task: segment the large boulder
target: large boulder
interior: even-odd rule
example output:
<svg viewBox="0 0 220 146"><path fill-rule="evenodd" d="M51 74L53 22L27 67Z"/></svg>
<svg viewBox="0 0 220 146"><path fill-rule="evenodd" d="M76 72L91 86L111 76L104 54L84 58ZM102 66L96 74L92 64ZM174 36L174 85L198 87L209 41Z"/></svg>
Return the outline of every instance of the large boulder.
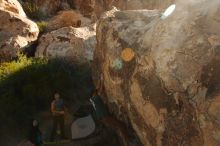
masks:
<svg viewBox="0 0 220 146"><path fill-rule="evenodd" d="M123 121L128 125L131 124L143 145L150 146L184 145L203 146L216 146L220 145L220 120L219 116L220 104L220 45L220 1L216 0L211 1L206 0L202 1L181 1L177 3L175 11L169 16L165 17L167 13L162 16L159 11L138 10L130 11L115 11L102 18L97 25L97 46L94 57L93 76L96 83L102 75L105 89L104 99L112 113L119 119Z"/></svg>
<svg viewBox="0 0 220 146"><path fill-rule="evenodd" d="M89 63L92 59L93 61L93 52L95 48L96 41L95 34L95 28L91 27L83 27L79 28L69 27L63 27L63 28L53 31L42 36L39 41L39 44L37 48L35 56L37 57L56 58L69 58L73 60L75 62L80 64Z"/></svg>
<svg viewBox="0 0 220 146"><path fill-rule="evenodd" d="M36 40L38 36L39 30L36 24L32 21L27 18L20 5L16 0L11 1L11 0L7 2L3 0L3 3L1 3L0 8L0 52L1 60L7 59L12 57L16 57L17 51L28 46L32 42Z"/></svg>

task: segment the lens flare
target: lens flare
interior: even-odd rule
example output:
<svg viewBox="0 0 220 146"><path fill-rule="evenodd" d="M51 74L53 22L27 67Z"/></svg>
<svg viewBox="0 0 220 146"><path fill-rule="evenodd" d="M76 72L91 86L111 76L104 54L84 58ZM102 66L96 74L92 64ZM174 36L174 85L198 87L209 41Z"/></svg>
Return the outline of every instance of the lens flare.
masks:
<svg viewBox="0 0 220 146"><path fill-rule="evenodd" d="M163 13L161 18L164 19L165 19L173 13L176 8L176 5L174 4L172 5L171 5L166 9L164 13Z"/></svg>
<svg viewBox="0 0 220 146"><path fill-rule="evenodd" d="M135 54L133 50L134 49L129 48L125 48L121 53L121 57L125 62L129 62L130 61L134 58Z"/></svg>
<svg viewBox="0 0 220 146"><path fill-rule="evenodd" d="M116 70L121 70L123 68L123 64L121 59L118 58L113 61L112 68L114 68Z"/></svg>

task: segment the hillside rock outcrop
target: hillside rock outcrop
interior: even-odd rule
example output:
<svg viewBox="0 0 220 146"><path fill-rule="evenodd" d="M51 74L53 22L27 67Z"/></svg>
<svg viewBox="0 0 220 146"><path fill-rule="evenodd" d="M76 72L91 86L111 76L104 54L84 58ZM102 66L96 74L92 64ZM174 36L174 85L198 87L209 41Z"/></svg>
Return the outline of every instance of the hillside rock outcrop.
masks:
<svg viewBox="0 0 220 146"><path fill-rule="evenodd" d="M38 36L39 30L36 24L32 21L27 18L23 10L18 2L19 1L13 0L7 1L3 0L3 1L0 6L0 54L1 60L7 59L16 56L17 51L23 48L28 46L30 43L36 40Z"/></svg>
<svg viewBox="0 0 220 146"><path fill-rule="evenodd" d="M69 27L63 27L63 28L53 31L44 35L40 38L38 47L37 48L35 56L38 57L54 58L58 57L65 58L69 58L73 60L75 62L80 64L89 63L93 58L93 52L95 48L96 41L95 34L95 28L93 27L83 27L79 28Z"/></svg>
<svg viewBox="0 0 220 146"><path fill-rule="evenodd" d="M187 146L191 145L196 146L218 146L220 143L220 120L219 116L220 104L220 45L220 1L217 0L191 1L177 2L175 11L169 17L163 17L159 11L138 10L130 11L117 11L102 18L97 25L97 46L94 57L93 74L94 81L98 81L102 75L105 89L104 99L112 113L119 119L132 126L143 145L150 146L171 146L182 145Z"/></svg>

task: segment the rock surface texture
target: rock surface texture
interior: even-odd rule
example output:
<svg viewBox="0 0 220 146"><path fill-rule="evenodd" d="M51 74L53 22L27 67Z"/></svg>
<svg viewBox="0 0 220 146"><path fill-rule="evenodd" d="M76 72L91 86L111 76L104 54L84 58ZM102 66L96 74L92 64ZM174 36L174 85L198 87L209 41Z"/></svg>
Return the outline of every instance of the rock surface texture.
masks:
<svg viewBox="0 0 220 146"><path fill-rule="evenodd" d="M80 14L76 13L77 12L70 10L66 10L68 11L61 11L48 22L48 29L50 30L54 30L64 27L70 27L68 26L76 27L80 27L81 25L81 23Z"/></svg>
<svg viewBox="0 0 220 146"><path fill-rule="evenodd" d="M216 0L210 1L207 0L199 1L188 0L190 1L176 3L176 10L168 17L162 19L161 14L157 11L138 10L132 11L117 11L109 13L101 19L97 25L97 47L95 51L93 71L94 80L97 81L102 75L105 89L104 99L108 105L111 112L119 119L123 120L127 125L131 125L135 131L143 145L148 146L220 146L220 140L220 56L220 1Z"/></svg>
<svg viewBox="0 0 220 146"><path fill-rule="evenodd" d="M73 1L75 2L71 3L70 2L71 0L70 0L69 1L70 5L72 5L74 4L76 9L80 11L81 14L87 17L94 19L100 18L101 14L106 11L112 9L113 6L116 7L121 10L126 10L145 9L163 9L165 8L173 2L175 0L72 0Z"/></svg>
<svg viewBox="0 0 220 146"><path fill-rule="evenodd" d="M70 26L75 27L77 28L81 26L82 27L88 26L92 24L92 23L90 19L83 16L79 13L75 11L71 10L66 10L62 11L58 12L59 13L55 16L50 20L49 20L47 29L49 30L49 31L58 29L64 27L68 27Z"/></svg>
<svg viewBox="0 0 220 146"><path fill-rule="evenodd" d="M157 9L162 9L166 8L166 7L174 2L174 0L95 0L94 11L97 17L99 18L101 14L107 10L110 10L113 6L116 7L121 10L128 10L145 9L150 9L148 10Z"/></svg>
<svg viewBox="0 0 220 146"><path fill-rule="evenodd" d="M75 3L76 7L80 12L81 14L87 17L91 17L94 16L94 12L95 4L96 0L76 0Z"/></svg>
<svg viewBox="0 0 220 146"><path fill-rule="evenodd" d="M36 5L39 9L41 13L45 16L48 16L56 14L56 13L60 8L62 0L33 0Z"/></svg>
<svg viewBox="0 0 220 146"><path fill-rule="evenodd" d="M16 55L17 50L21 49L28 46L30 43L36 40L38 36L39 30L36 24L32 21L27 18L20 4L15 0L11 0L7 1L3 0L0 4L0 55L1 59L15 57Z"/></svg>
<svg viewBox="0 0 220 146"><path fill-rule="evenodd" d="M54 15L60 10L65 10L71 8L78 10L83 16L91 18L99 18L103 12L109 10L114 6L121 10L125 10L146 9L164 9L169 5L175 0L33 0L33 1L37 6L44 16L53 15ZM28 1L26 0L21 0L24 1Z"/></svg>
<svg viewBox="0 0 220 146"><path fill-rule="evenodd" d="M1 0L0 3L0 8L6 11L9 11L24 17L26 17L26 15L22 8L21 4L16 0Z"/></svg>
<svg viewBox="0 0 220 146"><path fill-rule="evenodd" d="M93 58L93 52L95 48L96 41L95 34L95 29L92 27L85 27L77 28L69 27L66 27L59 29L46 34L41 37L39 41L39 45L36 52L35 56L38 57L46 57L51 58L58 57L71 58L78 63L86 63L90 62Z"/></svg>

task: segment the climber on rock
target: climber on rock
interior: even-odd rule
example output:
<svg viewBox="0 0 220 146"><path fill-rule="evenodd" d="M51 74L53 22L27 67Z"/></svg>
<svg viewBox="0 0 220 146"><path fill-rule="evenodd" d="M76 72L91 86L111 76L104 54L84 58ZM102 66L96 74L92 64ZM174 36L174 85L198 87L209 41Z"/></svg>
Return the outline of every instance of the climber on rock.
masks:
<svg viewBox="0 0 220 146"><path fill-rule="evenodd" d="M114 129L119 136L122 140L125 146L130 146L130 144L128 144L129 140L128 132L127 132L126 128L123 123L112 116L110 114L107 109L107 108L102 99L100 95L101 95L103 88L103 79L101 78L97 86L97 87L92 96L90 99L90 101L92 104L95 111L96 115L99 121L100 120L103 124L103 125L109 128Z"/></svg>
<svg viewBox="0 0 220 146"><path fill-rule="evenodd" d="M64 108L64 103L63 98L62 100L59 93L55 93L54 98L56 98L52 101L51 106L51 110L53 118L53 127L50 140L53 141L54 141L54 138L56 134L58 126L59 126L60 130L61 137L62 139L66 139L65 133L64 130L64 116L65 112L64 110L65 106Z"/></svg>

